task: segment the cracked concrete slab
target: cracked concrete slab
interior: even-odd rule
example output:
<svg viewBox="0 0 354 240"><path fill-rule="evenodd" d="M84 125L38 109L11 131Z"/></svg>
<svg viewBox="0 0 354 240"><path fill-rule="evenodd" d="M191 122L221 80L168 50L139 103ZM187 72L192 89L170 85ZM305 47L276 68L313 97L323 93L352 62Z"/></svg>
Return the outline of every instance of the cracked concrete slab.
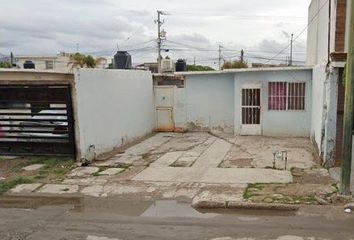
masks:
<svg viewBox="0 0 354 240"><path fill-rule="evenodd" d="M233 188L231 189L225 189L219 190L215 189L207 190L203 191L193 198L192 205L193 206L198 208L199 207L205 208L206 207L219 207L224 208L228 202L242 202L243 198L243 193L244 189L242 188Z"/></svg>
<svg viewBox="0 0 354 240"><path fill-rule="evenodd" d="M181 152L170 152L166 153L155 161L156 162L151 163L150 167L167 167L175 162L184 152L180 151Z"/></svg>
<svg viewBox="0 0 354 240"><path fill-rule="evenodd" d="M72 170L70 174L68 175L71 177L78 177L89 176L93 174L98 172L99 170L99 168L97 167L79 167L77 168Z"/></svg>
<svg viewBox="0 0 354 240"><path fill-rule="evenodd" d="M193 167L195 168L216 167L217 167L224 158L227 153L230 149L232 145L230 143L223 141L225 140L218 139L208 148L205 151L198 159L195 163Z"/></svg>
<svg viewBox="0 0 354 240"><path fill-rule="evenodd" d="M169 166L174 167L191 167L197 159L199 157L185 157L183 156L181 157L176 161L172 164Z"/></svg>
<svg viewBox="0 0 354 240"><path fill-rule="evenodd" d="M84 178L72 178L66 179L62 182L63 184L76 185L90 186L91 185L103 185L107 183L109 181L105 178L101 177L86 177Z"/></svg>
<svg viewBox="0 0 354 240"><path fill-rule="evenodd" d="M33 192L41 186L43 185L40 183L35 183L33 184L24 184L18 185L14 188L10 190L10 193L16 193L14 194L25 193L31 193Z"/></svg>
<svg viewBox="0 0 354 240"><path fill-rule="evenodd" d="M33 164L22 168L22 170L27 171L36 171L44 167L46 165L42 164Z"/></svg>
<svg viewBox="0 0 354 240"><path fill-rule="evenodd" d="M192 168L154 168L150 167L145 170L133 178L133 180L140 181L176 182L184 182L207 183L230 184L260 183L287 183L292 182L292 176L290 171L283 171L268 169L239 169L235 168L231 169L211 168L206 168L202 170L191 167Z"/></svg>
<svg viewBox="0 0 354 240"><path fill-rule="evenodd" d="M126 170L123 168L109 168L103 171L98 173L100 175L104 175L111 176L116 175Z"/></svg>
<svg viewBox="0 0 354 240"><path fill-rule="evenodd" d="M79 187L78 185L74 185L56 184L47 184L43 186L36 192L40 193L55 194L68 194L77 193L79 189Z"/></svg>

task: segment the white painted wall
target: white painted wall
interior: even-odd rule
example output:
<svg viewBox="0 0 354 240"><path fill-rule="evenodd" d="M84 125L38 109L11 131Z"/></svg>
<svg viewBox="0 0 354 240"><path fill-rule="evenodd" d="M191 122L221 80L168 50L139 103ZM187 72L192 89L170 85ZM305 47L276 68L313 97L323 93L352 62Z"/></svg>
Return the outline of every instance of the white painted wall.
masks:
<svg viewBox="0 0 354 240"><path fill-rule="evenodd" d="M326 64L328 60L328 43L329 37L328 39L329 27L328 23L329 17L329 1L325 0L312 0L309 7L308 20L309 27L308 28L307 51L307 58L306 62L308 66L309 65ZM323 8L320 10L321 6Z"/></svg>
<svg viewBox="0 0 354 240"><path fill-rule="evenodd" d="M310 5L308 9L308 23L307 44L307 53L306 64L309 65L315 65L317 62L317 51L318 31L318 18L314 18L315 14L317 13L318 7L318 0L312 0ZM312 23L310 23L312 18L313 19Z"/></svg>
<svg viewBox="0 0 354 240"><path fill-rule="evenodd" d="M156 122L152 78L151 73L146 71L124 70L110 70L82 69L75 73L75 95L74 93L76 108L76 128L79 139L79 156L84 158L90 145L94 145L96 154L100 154L112 150L117 147L150 133L155 129Z"/></svg>
<svg viewBox="0 0 354 240"><path fill-rule="evenodd" d="M325 119L323 106L324 104L324 98L325 94L324 83L326 79L326 65L316 65L313 70L313 75L312 102L312 106L311 129L311 137L315 142L318 148L320 155L323 151L322 146L322 140L324 132L324 119Z"/></svg>
<svg viewBox="0 0 354 240"><path fill-rule="evenodd" d="M186 111L186 125L188 129L193 130L209 129L216 131L233 132L234 120L234 74L228 73L224 74L220 74L212 75L208 74L202 75L190 75L186 76L185 85L185 94L180 92L180 96L184 96L185 102L185 106L182 107L183 103L179 103L181 107L179 111ZM180 123L184 121L180 118L178 121Z"/></svg>

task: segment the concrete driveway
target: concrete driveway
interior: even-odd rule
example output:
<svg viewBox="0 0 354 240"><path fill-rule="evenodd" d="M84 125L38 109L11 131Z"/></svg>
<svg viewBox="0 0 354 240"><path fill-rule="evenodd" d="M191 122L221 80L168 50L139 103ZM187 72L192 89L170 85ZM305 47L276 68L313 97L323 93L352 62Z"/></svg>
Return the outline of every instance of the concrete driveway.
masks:
<svg viewBox="0 0 354 240"><path fill-rule="evenodd" d="M128 149L125 153L116 155L115 157L106 162L96 164L100 166L121 165L139 165L139 162L146 160L152 162L144 170L130 179L137 181L168 182L179 182L229 184L264 183L286 183L292 181L292 176L289 170L293 167L306 168L310 168L315 165L312 153L311 143L308 139L300 138L269 138L257 136L258 137L235 137L231 135L217 136L219 135L204 133L188 133L184 134L160 133ZM277 151L287 151L287 170L285 170L285 162L280 159L276 160L275 169L273 169L274 156L272 152Z"/></svg>
<svg viewBox="0 0 354 240"><path fill-rule="evenodd" d="M46 184L42 186L30 184L26 186L21 185L12 190L13 194L25 193L58 194L73 194L80 193L85 195L97 197L118 196L129 198L177 199L182 198L187 200L198 199L208 199L226 201L242 201L247 187L251 184L285 184L293 182L292 168L307 169L311 170L316 164L313 158L311 143L309 139L299 138L237 137L230 135L221 135L205 133L187 133L183 134L171 133L159 133L133 146L105 161L98 161L89 167L81 167L74 170L60 184ZM278 158L273 169L274 151L287 151L287 167L285 170L285 162Z"/></svg>

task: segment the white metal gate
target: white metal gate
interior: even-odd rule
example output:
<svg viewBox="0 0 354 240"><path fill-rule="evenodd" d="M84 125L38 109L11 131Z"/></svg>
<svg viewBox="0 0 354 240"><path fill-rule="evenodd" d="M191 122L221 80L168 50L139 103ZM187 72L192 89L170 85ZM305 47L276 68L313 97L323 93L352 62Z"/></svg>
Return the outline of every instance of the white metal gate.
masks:
<svg viewBox="0 0 354 240"><path fill-rule="evenodd" d="M262 135L261 120L261 87L258 85L249 85L242 88L241 98L242 96L241 103L241 135Z"/></svg>
<svg viewBox="0 0 354 240"><path fill-rule="evenodd" d="M157 130L160 131L165 132L174 131L175 126L174 125L173 115L174 109L174 96L175 86L156 86L154 87L155 99L156 113L157 121Z"/></svg>

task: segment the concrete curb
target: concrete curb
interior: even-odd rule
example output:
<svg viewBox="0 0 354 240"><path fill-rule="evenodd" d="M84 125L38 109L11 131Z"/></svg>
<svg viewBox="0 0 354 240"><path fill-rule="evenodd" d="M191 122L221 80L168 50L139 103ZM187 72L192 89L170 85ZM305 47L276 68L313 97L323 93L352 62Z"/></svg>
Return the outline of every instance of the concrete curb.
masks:
<svg viewBox="0 0 354 240"><path fill-rule="evenodd" d="M75 209L79 209L82 205L83 201L83 197L79 196L74 196L52 195L38 195L40 194L34 195L12 194L7 194L0 197L0 207L4 207L27 208L37 208L42 206L46 206L69 205L73 205Z"/></svg>
<svg viewBox="0 0 354 240"><path fill-rule="evenodd" d="M239 202L221 202L205 201L201 201L196 203L192 204L192 207L198 209L237 209L258 210L265 210L286 211L298 211L301 207L301 205L279 204L269 204L261 203Z"/></svg>

